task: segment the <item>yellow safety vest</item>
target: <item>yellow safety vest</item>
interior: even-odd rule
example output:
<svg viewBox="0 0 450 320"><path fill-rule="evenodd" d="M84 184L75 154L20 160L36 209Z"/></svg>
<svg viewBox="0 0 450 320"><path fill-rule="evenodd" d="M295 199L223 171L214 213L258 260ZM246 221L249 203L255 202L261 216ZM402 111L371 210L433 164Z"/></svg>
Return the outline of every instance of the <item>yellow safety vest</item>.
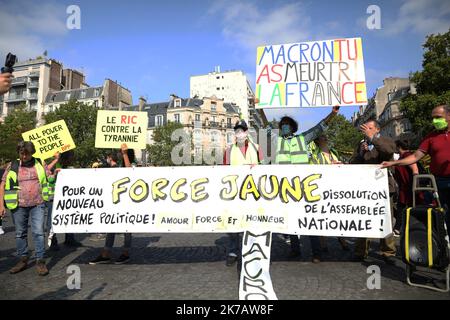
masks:
<svg viewBox="0 0 450 320"><path fill-rule="evenodd" d="M249 141L248 144L247 150L245 156L244 155L240 149L236 144L231 145L230 156L230 165L238 165L253 164L257 164L259 163L258 158L258 152L259 146Z"/></svg>
<svg viewBox="0 0 450 320"><path fill-rule="evenodd" d="M4 200L8 209L13 210L18 207L18 198L19 184L18 180L19 160L15 160L11 165L11 167L6 177L5 189ZM42 197L44 201L48 201L49 192L47 178L44 167L42 165L36 158L35 161L35 168L37 172L38 177L41 188Z"/></svg>
<svg viewBox="0 0 450 320"><path fill-rule="evenodd" d="M330 149L329 157L324 154L320 149L317 149L317 151L313 153L311 160L311 163L314 164L331 164L333 159L335 161L339 161L339 160L334 150Z"/></svg>
<svg viewBox="0 0 450 320"><path fill-rule="evenodd" d="M307 149L303 135L297 135L289 139L284 139L283 137L279 137L278 140L276 158L275 162L278 164L308 164L309 160L307 152Z"/></svg>

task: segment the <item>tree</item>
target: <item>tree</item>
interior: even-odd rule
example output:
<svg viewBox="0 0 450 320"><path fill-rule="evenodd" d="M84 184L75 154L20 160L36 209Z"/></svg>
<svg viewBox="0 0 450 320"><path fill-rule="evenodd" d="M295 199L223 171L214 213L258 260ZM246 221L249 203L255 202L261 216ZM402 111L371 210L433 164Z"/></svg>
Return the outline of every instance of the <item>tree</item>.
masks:
<svg viewBox="0 0 450 320"><path fill-rule="evenodd" d="M146 150L148 154L148 158L151 164L158 166L173 166L174 164L171 158L171 153L174 147L178 145L180 141L172 141L171 137L173 132L178 129L182 129L183 125L179 123L172 122L168 122L166 125L158 127L153 131L152 138L154 143L150 145L147 145Z"/></svg>
<svg viewBox="0 0 450 320"><path fill-rule="evenodd" d="M328 127L325 131L326 136L327 135L330 145L345 159L349 159L358 144L363 138L363 134L357 129L353 126L351 122L346 119L343 115L338 114L331 120Z"/></svg>
<svg viewBox="0 0 450 320"><path fill-rule="evenodd" d="M95 149L95 138L97 115L98 107L73 100L72 100L67 103L62 105L56 110L45 115L45 119L46 123L51 123L60 120L64 120L66 123L76 146L75 153L75 166L84 167L90 167L90 165L98 159L104 158L109 150L107 149Z"/></svg>
<svg viewBox="0 0 450 320"><path fill-rule="evenodd" d="M431 110L436 106L440 104L450 104L450 30L444 34L429 35L424 45L425 51L422 64L423 70L411 74L410 81L416 84L417 94L410 94L402 99L400 109L410 121L414 132L417 133L418 139L416 143L425 135L433 129L431 121Z"/></svg>
<svg viewBox="0 0 450 320"><path fill-rule="evenodd" d="M4 123L0 123L0 163L8 162L18 157L16 149L17 143L22 140L22 133L35 128L36 124L36 111L28 111L25 105L20 105L22 106L15 107L12 112L5 117Z"/></svg>

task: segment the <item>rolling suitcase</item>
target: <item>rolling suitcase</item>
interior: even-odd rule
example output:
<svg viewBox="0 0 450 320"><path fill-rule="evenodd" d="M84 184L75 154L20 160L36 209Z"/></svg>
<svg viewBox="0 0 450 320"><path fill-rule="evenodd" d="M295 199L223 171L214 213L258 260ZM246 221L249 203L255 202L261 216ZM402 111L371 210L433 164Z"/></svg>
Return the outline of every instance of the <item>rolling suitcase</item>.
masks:
<svg viewBox="0 0 450 320"><path fill-rule="evenodd" d="M437 187L434 176L427 174L421 174L413 177L413 206L406 209L403 221L401 237L400 241L401 245L402 259L406 265L407 283L412 286L421 287L443 292L448 292L450 288L449 283L449 244L445 221L445 210L441 206L439 199ZM423 267L438 270L446 273L446 289L441 289L433 286L424 285L412 282L411 277L416 267ZM416 205L416 193L420 191L431 191L436 205ZM423 184L424 179L429 183Z"/></svg>

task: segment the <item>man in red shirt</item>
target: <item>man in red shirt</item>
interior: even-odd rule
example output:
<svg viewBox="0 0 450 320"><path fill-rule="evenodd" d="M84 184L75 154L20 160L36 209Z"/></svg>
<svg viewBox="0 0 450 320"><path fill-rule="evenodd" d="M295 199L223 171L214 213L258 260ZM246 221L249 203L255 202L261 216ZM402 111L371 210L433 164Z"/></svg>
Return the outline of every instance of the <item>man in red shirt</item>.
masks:
<svg viewBox="0 0 450 320"><path fill-rule="evenodd" d="M432 117L435 130L426 136L415 153L401 160L383 162L381 167L384 168L396 165L409 165L418 161L423 158L427 153L431 158L430 172L435 176L438 188L439 196L442 206L447 208L446 222L448 231L450 231L450 212L449 214L450 206L450 107L447 105L439 105L432 110Z"/></svg>

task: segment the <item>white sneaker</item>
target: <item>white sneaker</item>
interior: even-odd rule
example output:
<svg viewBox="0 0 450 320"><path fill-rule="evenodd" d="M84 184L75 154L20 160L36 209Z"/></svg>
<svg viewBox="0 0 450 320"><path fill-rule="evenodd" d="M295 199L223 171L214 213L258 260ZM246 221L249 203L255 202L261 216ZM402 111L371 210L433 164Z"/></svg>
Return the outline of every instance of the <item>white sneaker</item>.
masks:
<svg viewBox="0 0 450 320"><path fill-rule="evenodd" d="M1 225L0 227L0 235L4 234L5 233Z"/></svg>

